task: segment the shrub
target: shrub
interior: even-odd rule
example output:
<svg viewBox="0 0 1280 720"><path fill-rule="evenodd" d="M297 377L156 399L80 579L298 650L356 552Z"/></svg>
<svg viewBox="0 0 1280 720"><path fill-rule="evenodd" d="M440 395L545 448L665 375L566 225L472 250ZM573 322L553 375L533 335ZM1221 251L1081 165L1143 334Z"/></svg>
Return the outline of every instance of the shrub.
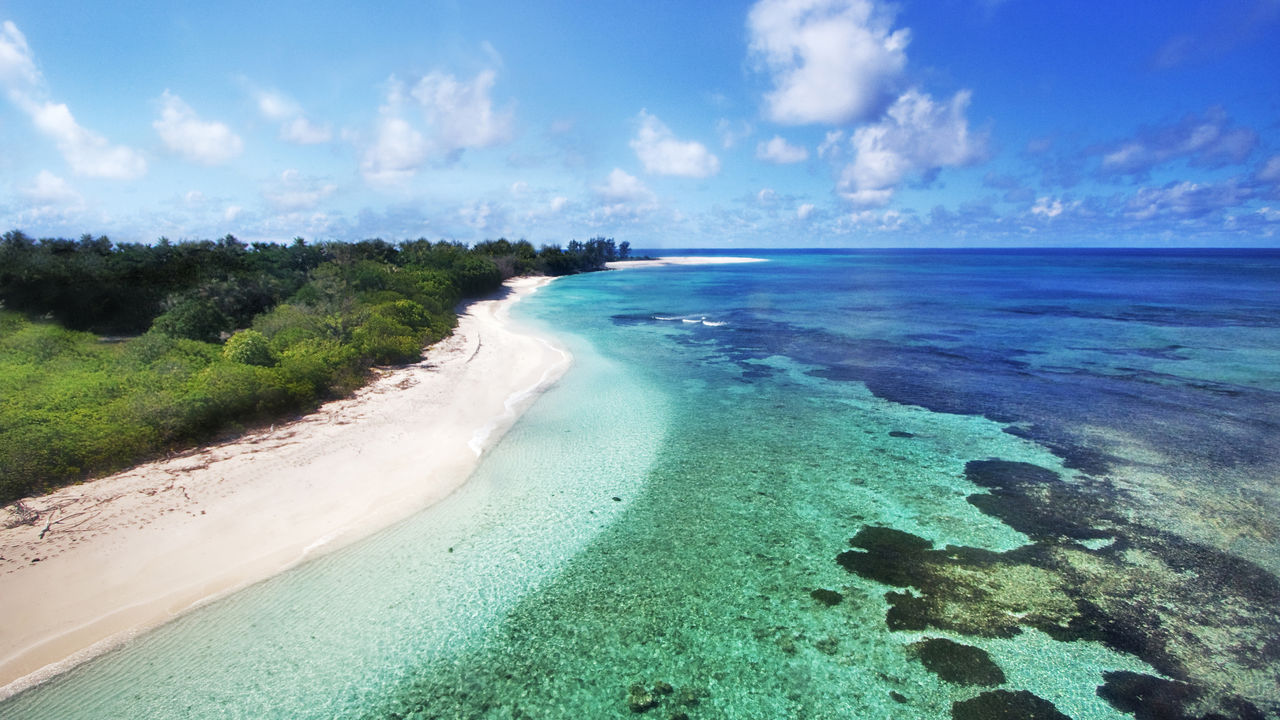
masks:
<svg viewBox="0 0 1280 720"><path fill-rule="evenodd" d="M274 365L275 361L268 339L262 333L252 329L240 330L230 337L223 346L222 355L224 359L243 364L266 367Z"/></svg>

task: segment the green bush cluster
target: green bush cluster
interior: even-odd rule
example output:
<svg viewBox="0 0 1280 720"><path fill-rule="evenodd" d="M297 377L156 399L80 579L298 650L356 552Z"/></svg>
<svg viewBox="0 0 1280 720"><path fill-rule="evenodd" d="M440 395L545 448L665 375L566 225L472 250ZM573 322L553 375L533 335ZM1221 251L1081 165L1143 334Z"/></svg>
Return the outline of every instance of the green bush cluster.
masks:
<svg viewBox="0 0 1280 720"><path fill-rule="evenodd" d="M532 273L559 274L597 269L627 252L603 238L534 250L528 242L491 241L471 248L456 243L415 240L394 245L378 239L349 243L244 245L230 236L216 242L116 246L105 238L33 240L13 230L0 238L0 503L115 470L174 449L311 409L323 400L348 393L366 381L370 366L417 361L424 347L448 335L457 322L455 308L462 299L494 292L507 276ZM129 334L129 338L100 338L96 333Z"/></svg>

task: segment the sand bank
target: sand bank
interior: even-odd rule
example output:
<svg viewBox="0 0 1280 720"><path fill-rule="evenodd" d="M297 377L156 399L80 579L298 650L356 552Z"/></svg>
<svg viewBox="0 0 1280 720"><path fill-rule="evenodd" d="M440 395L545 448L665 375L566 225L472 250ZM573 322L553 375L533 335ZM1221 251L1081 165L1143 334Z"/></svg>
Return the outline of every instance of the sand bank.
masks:
<svg viewBox="0 0 1280 720"><path fill-rule="evenodd" d="M511 304L550 281L544 277L511 280L503 297L471 303L461 316L455 334L430 349L422 363L388 371L350 398L329 403L303 419L27 501L41 516L35 524L0 529L0 698L6 697L201 603L274 575L317 553L334 549L396 522L449 495L467 480L484 449L497 441L525 407L568 368L571 356L545 339L511 325L506 315Z"/></svg>
<svg viewBox="0 0 1280 720"><path fill-rule="evenodd" d="M621 269L681 265L698 265L764 262L768 261L762 258L719 256L669 256L643 260L633 260L605 263L609 269Z"/></svg>

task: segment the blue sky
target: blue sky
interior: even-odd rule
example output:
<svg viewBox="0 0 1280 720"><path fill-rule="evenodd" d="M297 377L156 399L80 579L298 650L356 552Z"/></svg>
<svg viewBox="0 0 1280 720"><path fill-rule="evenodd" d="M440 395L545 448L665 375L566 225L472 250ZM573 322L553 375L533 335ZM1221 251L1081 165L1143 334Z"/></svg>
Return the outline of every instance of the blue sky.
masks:
<svg viewBox="0 0 1280 720"><path fill-rule="evenodd" d="M1280 0L1061 3L1050 0L761 0L757 2L433 2L337 3L0 2L0 227L39 236L107 235L123 242L236 236L246 240L526 238L538 245L606 234L639 247L895 246L1280 246Z"/></svg>

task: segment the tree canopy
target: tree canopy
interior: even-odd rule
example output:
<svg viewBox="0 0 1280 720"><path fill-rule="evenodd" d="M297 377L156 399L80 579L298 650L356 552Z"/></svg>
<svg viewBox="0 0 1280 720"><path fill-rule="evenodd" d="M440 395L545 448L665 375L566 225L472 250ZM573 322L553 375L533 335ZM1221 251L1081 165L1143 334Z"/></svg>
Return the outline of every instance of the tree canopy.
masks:
<svg viewBox="0 0 1280 720"><path fill-rule="evenodd" d="M371 365L416 362L425 346L446 336L454 328L458 302L496 291L505 278L523 274L560 275L602 269L606 262L628 257L630 245L601 237L536 248L526 241L493 240L474 245L422 239L392 243L377 238L353 242L245 243L230 235L214 241L173 242L163 238L153 244L114 243L106 237L32 239L16 229L0 236L0 503L126 466L165 451L308 410L325 399L345 394L365 382Z"/></svg>

